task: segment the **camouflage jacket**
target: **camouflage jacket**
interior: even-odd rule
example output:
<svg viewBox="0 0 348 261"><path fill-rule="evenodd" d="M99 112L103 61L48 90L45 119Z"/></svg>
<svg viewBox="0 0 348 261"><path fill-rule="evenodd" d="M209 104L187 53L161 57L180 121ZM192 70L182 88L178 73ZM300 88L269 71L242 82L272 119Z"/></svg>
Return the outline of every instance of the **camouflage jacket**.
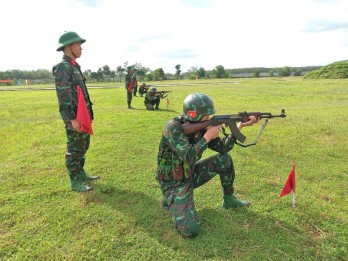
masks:
<svg viewBox="0 0 348 261"><path fill-rule="evenodd" d="M77 85L80 85L82 91L84 95L85 101L92 120L93 120L93 116L92 103L89 96L87 88L85 84L85 79L82 74L79 64L78 65L76 61L65 55L64 54L62 61L58 64L53 67L52 72L55 79L56 91L58 99L59 109L60 115L67 127L71 127L71 120L76 119L77 113L78 102Z"/></svg>
<svg viewBox="0 0 348 261"><path fill-rule="evenodd" d="M218 137L208 142L207 142L203 136L207 130L202 130L191 135L187 136L183 133L183 129L182 125L185 121L182 116L180 117L176 117L168 121L163 131L158 153L157 160L158 165L156 179L160 181L181 181L190 178L193 174L193 169L196 162L201 159L203 152L208 148L223 154L228 153L234 146L236 140L232 135L222 138Z"/></svg>
<svg viewBox="0 0 348 261"><path fill-rule="evenodd" d="M157 102L159 99L160 101L160 96L152 95L151 92L147 92L145 96L144 104L145 102L145 104Z"/></svg>
<svg viewBox="0 0 348 261"><path fill-rule="evenodd" d="M133 82L132 75L128 73L127 73L125 77L125 88L126 88L128 92L132 92L133 86Z"/></svg>

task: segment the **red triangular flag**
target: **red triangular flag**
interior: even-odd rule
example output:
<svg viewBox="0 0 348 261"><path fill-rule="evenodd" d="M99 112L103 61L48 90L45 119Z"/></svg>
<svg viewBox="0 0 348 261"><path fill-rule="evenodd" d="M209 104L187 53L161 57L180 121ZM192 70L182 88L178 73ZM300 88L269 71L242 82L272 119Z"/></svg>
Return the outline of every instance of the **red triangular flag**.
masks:
<svg viewBox="0 0 348 261"><path fill-rule="evenodd" d="M284 196L288 194L292 191L295 192L296 185L295 184L295 165L293 165L293 167L284 186L282 192L281 191L280 197Z"/></svg>
<svg viewBox="0 0 348 261"><path fill-rule="evenodd" d="M80 86L79 85L77 86L78 92L78 102L77 117L76 119L80 122L81 128L82 131L86 133L93 134L92 125L92 123L89 112L88 112L86 103L84 97L83 93Z"/></svg>

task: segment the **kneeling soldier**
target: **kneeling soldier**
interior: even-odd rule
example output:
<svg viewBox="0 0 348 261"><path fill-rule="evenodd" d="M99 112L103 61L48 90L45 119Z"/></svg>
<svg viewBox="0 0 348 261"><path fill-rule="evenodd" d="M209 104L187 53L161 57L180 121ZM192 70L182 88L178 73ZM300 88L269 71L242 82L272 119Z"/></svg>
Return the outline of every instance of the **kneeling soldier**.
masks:
<svg viewBox="0 0 348 261"><path fill-rule="evenodd" d="M211 180L215 176L219 174L223 195L222 207L226 209L234 208L242 206L248 206L250 202L238 200L234 195L234 189L233 185L235 177L234 165L231 157L228 153L234 146L236 139L232 134L222 138L219 137L219 131L222 126L212 126L189 135L185 135L182 125L187 122L192 123L208 120L215 112L214 104L210 97L204 94L194 93L185 98L183 108L183 114L168 121L163 131L160 142L157 162L158 164L156 178L159 182L163 196L162 201L162 206L170 212L175 228L183 235L187 237L194 237L198 235L200 231L200 221L194 205L193 191L197 188ZM251 116L249 121L238 124L239 129L245 126L251 126L259 120L255 117ZM201 159L203 153L208 147L209 148L219 153L204 159Z"/></svg>

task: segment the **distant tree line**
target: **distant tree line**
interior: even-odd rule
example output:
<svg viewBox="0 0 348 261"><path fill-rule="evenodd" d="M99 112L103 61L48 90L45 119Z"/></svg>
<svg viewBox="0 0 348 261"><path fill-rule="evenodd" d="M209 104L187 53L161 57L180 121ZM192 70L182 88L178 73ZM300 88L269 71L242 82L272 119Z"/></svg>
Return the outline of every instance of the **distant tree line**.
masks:
<svg viewBox="0 0 348 261"><path fill-rule="evenodd" d="M89 69L83 72L86 79L89 83L102 82L123 82L128 67L131 67L137 76L138 81L159 81L177 79L189 79L193 80L200 79L212 79L235 78L247 78L270 77L302 76L314 70L320 69L322 66L291 67L271 68L266 68L262 67L254 68L225 69L223 65L218 65L212 70L206 70L202 67L192 67L186 72L182 73L180 64L178 64L174 67L175 73L173 74L164 72L163 68L158 68L153 71L139 63L129 65L127 61L124 64L119 66L113 71L107 64L95 71ZM54 79L51 71L44 69L40 69L31 71L16 70L0 71L0 80L4 80L11 79L11 82L1 83L0 81L0 85L16 85L19 80L30 80L31 84L45 84L54 83Z"/></svg>

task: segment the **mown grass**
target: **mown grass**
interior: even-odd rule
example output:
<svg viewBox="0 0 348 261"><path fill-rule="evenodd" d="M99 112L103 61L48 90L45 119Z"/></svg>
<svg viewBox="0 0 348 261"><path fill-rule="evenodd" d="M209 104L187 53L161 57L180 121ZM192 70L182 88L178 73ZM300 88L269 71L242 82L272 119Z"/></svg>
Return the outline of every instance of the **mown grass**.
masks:
<svg viewBox="0 0 348 261"><path fill-rule="evenodd" d="M161 90L171 90L169 108L162 102L162 111L145 111L142 98L133 98L134 111L126 109L126 97L124 88L89 90L95 111L94 132L86 162L86 169L92 174L101 175L101 179L93 184L94 192L80 194L71 191L64 165L65 133L58 111L55 91L49 90L16 91L0 92L0 131L2 140L0 154L0 259L7 260L213 260L348 260L347 195L347 148L348 80L304 80L300 78L274 79L234 79L222 81L179 81L180 86L157 87ZM158 145L162 130L167 120L181 113L183 99L192 92L205 92L214 99L218 114L236 113L240 111L267 111L277 114L282 108L286 109L287 118L270 120L257 145L249 148L235 147L231 154L234 160L236 171L235 189L238 197L250 200L253 207L228 211L221 209L221 191L218 177L195 191L196 206L202 222L202 233L195 239L183 239L173 228L168 214L160 206L161 193L154 178ZM291 205L291 195L279 199L279 194L294 163L296 165L297 191L297 202L294 209ZM249 140L253 139L259 127L243 129ZM207 150L206 156L213 154Z"/></svg>

